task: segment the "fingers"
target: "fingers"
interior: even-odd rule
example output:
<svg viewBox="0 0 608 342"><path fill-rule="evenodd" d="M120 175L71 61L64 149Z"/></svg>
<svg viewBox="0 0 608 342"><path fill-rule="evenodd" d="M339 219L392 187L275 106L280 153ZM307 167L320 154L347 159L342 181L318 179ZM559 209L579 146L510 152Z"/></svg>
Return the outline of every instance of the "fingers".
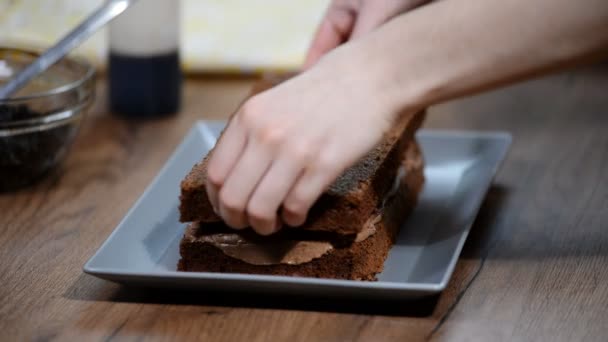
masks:
<svg viewBox="0 0 608 342"><path fill-rule="evenodd" d="M270 121L262 99L255 97L245 103L227 130L214 152L208 170L211 185L209 193L214 192L219 214L228 225L238 229L250 226L260 234L269 235L280 229L282 221L278 219L277 212L286 195L293 185L304 166L314 155L307 144L286 143L295 135L288 133L288 124L283 120ZM233 138L241 140L228 143L227 140Z"/></svg>
<svg viewBox="0 0 608 342"><path fill-rule="evenodd" d="M218 191L225 182L227 177L244 150L247 136L242 124L238 119L234 119L229 122L228 126L220 139L217 143L209 161L206 188L210 202L218 215L219 213Z"/></svg>
<svg viewBox="0 0 608 342"><path fill-rule="evenodd" d="M268 169L272 160L272 153L255 139L249 139L245 150L221 188L219 194L219 210L222 217L227 224L234 228L241 229L249 226L249 224L246 213L247 204L254 190Z"/></svg>
<svg viewBox="0 0 608 342"><path fill-rule="evenodd" d="M357 12L353 1L334 1L330 6L315 35L306 57L303 68L307 69L317 62L323 55L348 40L355 24Z"/></svg>
<svg viewBox="0 0 608 342"><path fill-rule="evenodd" d="M277 215L278 210L283 201L297 179L302 169L302 164L292 158L282 158L275 161L259 184L249 202L247 209L248 219L253 229L260 234L264 235L268 235L278 231L281 227L281 221Z"/></svg>
<svg viewBox="0 0 608 342"><path fill-rule="evenodd" d="M305 223L308 212L313 204L331 183L340 175L343 170L336 167L341 164L337 162L339 158L330 152L328 147L309 168L306 169L287 195L283 203L282 214L282 218L285 223L291 226L299 226Z"/></svg>

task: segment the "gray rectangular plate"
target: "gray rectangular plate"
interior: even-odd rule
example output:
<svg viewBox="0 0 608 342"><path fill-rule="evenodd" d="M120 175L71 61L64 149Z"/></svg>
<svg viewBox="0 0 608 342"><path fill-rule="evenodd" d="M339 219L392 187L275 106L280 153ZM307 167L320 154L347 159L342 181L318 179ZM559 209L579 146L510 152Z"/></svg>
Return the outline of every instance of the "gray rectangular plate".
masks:
<svg viewBox="0 0 608 342"><path fill-rule="evenodd" d="M356 296L368 298L410 298L436 294L446 287L471 226L493 178L511 143L511 135L499 132L420 131L417 137L422 146L426 162L426 183L416 208L404 224L396 243L392 248L378 282L370 282L259 275L176 272L176 265L179 258L178 247L185 225L178 222L178 199L180 182L194 164L200 160L214 144L224 122L201 122L196 124L151 184L109 237L84 267L84 272L105 279L125 284L164 287L183 287L244 292L253 292L331 296Z"/></svg>

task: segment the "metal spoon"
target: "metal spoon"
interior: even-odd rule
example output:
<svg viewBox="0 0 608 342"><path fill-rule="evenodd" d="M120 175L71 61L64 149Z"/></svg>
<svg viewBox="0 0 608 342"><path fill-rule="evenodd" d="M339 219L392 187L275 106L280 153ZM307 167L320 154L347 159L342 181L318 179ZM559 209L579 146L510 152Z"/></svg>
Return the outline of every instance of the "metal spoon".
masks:
<svg viewBox="0 0 608 342"><path fill-rule="evenodd" d="M9 98L16 92L27 84L31 80L61 59L88 38L95 32L121 13L138 0L107 0L104 4L58 42L39 56L36 60L11 78L5 86L0 89L0 100Z"/></svg>

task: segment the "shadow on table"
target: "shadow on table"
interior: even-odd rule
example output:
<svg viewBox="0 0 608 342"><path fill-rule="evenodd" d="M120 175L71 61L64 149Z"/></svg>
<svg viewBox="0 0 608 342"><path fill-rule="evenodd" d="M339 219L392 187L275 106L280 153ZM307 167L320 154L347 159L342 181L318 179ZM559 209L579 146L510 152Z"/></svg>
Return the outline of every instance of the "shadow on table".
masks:
<svg viewBox="0 0 608 342"><path fill-rule="evenodd" d="M437 301L436 297L404 301L386 300L365 300L353 298L326 298L319 296L298 296L247 294L240 294L221 292L179 291L168 293L164 290L121 287L112 300L122 302L136 301L140 303L140 299L146 302L157 300L161 304L214 306L227 307L238 307L268 309L292 310L320 312L331 312L374 315L405 316L413 316L422 317L431 315Z"/></svg>
<svg viewBox="0 0 608 342"><path fill-rule="evenodd" d="M608 256L608 238L604 217L608 217L602 207L603 203L590 201L587 205L577 208L564 208L545 202L541 205L535 202L534 197L519 195L517 199L511 197L510 189L496 185L491 187L484 201L460 256L461 259L515 260L519 261L534 260L549 260L559 258L597 256Z"/></svg>
<svg viewBox="0 0 608 342"><path fill-rule="evenodd" d="M475 259L486 257L489 251L500 238L502 226L499 223L500 217L500 213L504 212L509 193L508 189L499 185L492 185L489 190L481 206L477 217L471 228L469 235L461 253L460 258Z"/></svg>
<svg viewBox="0 0 608 342"><path fill-rule="evenodd" d="M203 291L180 289L168 289L124 286L102 280L83 274L76 281L65 293L64 297L74 300L114 302L119 303L142 303L172 305L192 305L226 307L270 309L344 313L371 315L404 316L424 317L432 314L439 296L408 300L365 300L357 298L330 298L318 296L300 296L253 294L216 291Z"/></svg>

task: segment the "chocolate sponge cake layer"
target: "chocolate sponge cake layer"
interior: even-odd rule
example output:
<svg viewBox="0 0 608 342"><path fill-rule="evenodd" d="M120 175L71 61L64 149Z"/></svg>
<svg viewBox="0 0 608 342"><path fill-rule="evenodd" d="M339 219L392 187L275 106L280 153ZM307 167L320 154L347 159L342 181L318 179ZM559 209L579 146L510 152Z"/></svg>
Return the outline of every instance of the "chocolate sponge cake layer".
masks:
<svg viewBox="0 0 608 342"><path fill-rule="evenodd" d="M424 117L424 113L417 113L403 118L385 137L378 146L372 150L353 166L348 169L325 191L311 208L306 222L301 228L309 230L327 230L341 234L358 233L363 224L367 220L390 189L397 174L398 168L405 150L414 140L415 133L422 123Z"/></svg>
<svg viewBox="0 0 608 342"><path fill-rule="evenodd" d="M376 208L370 217L381 217L374 225L375 231L366 238L348 243L330 241L332 247L328 250L322 249L322 255L309 261L296 264L282 263L267 265L254 264L229 256L218 246L208 242L215 234L240 235L241 231L231 231L219 233L201 223L190 224L180 244L181 259L178 265L178 271L217 272L277 275L358 280L374 280L377 274L382 270L384 262L402 224L415 204L424 181L422 164L419 150L416 144L412 144L407 153L407 171L397 192L389 198L383 208ZM278 239L288 244L290 239L306 239L306 234L291 236L287 233ZM276 250L276 246L268 246L269 249ZM309 232L313 237L317 232Z"/></svg>

